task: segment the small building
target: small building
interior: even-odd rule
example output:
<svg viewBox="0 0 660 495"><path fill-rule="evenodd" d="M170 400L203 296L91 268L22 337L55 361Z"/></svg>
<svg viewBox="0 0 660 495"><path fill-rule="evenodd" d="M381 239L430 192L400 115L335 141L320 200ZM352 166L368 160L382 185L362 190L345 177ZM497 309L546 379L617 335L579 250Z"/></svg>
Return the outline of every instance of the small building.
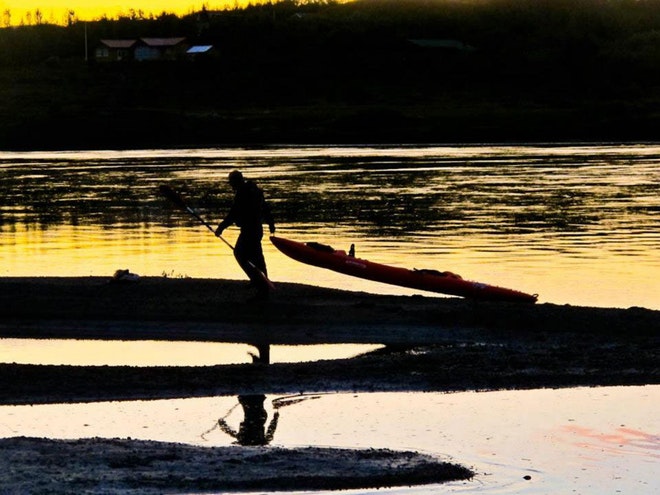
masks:
<svg viewBox="0 0 660 495"><path fill-rule="evenodd" d="M139 61L160 60L175 60L180 58L185 54L188 47L185 43L186 38L182 37L173 37L169 38L140 38L137 43L134 54L135 60Z"/></svg>
<svg viewBox="0 0 660 495"><path fill-rule="evenodd" d="M213 45L194 45L189 48L186 52L187 57L191 60L203 59L207 59L213 56L215 51Z"/></svg>
<svg viewBox="0 0 660 495"><path fill-rule="evenodd" d="M95 51L95 60L103 62L117 62L131 60L133 59L134 49L138 41L134 39L115 40L101 39Z"/></svg>

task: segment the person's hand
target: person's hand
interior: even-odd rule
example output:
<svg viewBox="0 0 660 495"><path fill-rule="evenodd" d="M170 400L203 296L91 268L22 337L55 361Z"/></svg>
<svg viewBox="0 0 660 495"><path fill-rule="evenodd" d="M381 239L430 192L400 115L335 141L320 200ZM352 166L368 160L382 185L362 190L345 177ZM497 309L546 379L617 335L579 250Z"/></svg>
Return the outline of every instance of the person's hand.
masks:
<svg viewBox="0 0 660 495"><path fill-rule="evenodd" d="M216 237L220 237L221 236L224 229L220 227L218 227L215 231L215 235Z"/></svg>
<svg viewBox="0 0 660 495"><path fill-rule="evenodd" d="M269 226L270 233L271 235L275 234L275 226L276 225L272 224L270 225Z"/></svg>

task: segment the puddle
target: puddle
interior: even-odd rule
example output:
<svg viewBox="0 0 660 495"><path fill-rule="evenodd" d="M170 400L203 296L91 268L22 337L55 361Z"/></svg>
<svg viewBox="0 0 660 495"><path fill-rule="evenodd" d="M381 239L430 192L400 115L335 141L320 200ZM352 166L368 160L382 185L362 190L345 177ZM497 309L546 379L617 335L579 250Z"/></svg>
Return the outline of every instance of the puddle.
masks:
<svg viewBox="0 0 660 495"><path fill-rule="evenodd" d="M245 344L206 342L128 341L71 340L62 339L0 339L0 363L56 365L94 366L134 366L138 367L159 366L204 366L251 363L253 354L259 355L259 351L253 346ZM300 345L296 346L276 345L270 346L270 363L290 363L349 358L381 348L383 345L347 344L325 344L321 345Z"/></svg>
<svg viewBox="0 0 660 495"><path fill-rule="evenodd" d="M445 493L529 494L550 493L633 493L637 495L656 494L660 488L656 473L660 454L660 420L657 414L660 386L614 387L545 390L453 393L389 393L331 394L279 396L216 397L191 399L0 407L0 437L31 436L54 438L106 437L169 441L208 446L223 446L240 442L240 430L252 429L262 443L287 447L310 445L355 448L387 448L423 452L470 467L478 473L473 481L405 489L361 491L348 493L393 493L416 494Z"/></svg>

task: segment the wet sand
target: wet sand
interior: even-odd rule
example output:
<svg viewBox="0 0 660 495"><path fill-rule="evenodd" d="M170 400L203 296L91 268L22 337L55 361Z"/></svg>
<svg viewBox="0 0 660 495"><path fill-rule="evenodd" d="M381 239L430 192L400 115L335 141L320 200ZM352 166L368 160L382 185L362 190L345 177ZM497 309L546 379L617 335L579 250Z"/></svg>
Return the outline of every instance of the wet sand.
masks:
<svg viewBox="0 0 660 495"><path fill-rule="evenodd" d="M249 301L253 291L242 281L153 278L121 283L105 278L0 278L0 337L185 340L248 343L258 346L333 343L384 343L384 349L350 359L310 363L138 368L122 366L76 367L0 364L0 404L22 404L224 395L343 391L445 391L578 386L660 384L657 362L660 312L641 308L618 309L546 304L487 303L432 296L384 296L281 283L268 301ZM349 455L342 451L314 451L300 464L301 451L260 447L264 473L273 465L288 467L264 481L249 468L254 451L217 449L199 454L199 476L191 476L183 462L170 462L170 479L163 476L159 460L184 458L167 454L172 450L189 448L149 442L94 440L67 442L38 439L1 439L2 460L11 458L13 473L0 479L0 492L18 486L47 491L82 493L102 471L108 493L155 493L168 486L175 492L207 490L344 488L348 477L358 486L384 486L433 482L470 477L463 469L448 475L441 462L414 453L363 451ZM114 452L121 470L100 457L89 456L90 465L67 464L67 477L34 476L30 452L60 453L58 458L78 459L81 452ZM242 466L239 484L213 484L224 477L210 474L218 465ZM327 455L336 463L338 476L329 479L316 462ZM369 475L350 475L357 462L353 454L361 456ZM421 479L410 466L431 466L432 476Z"/></svg>
<svg viewBox="0 0 660 495"><path fill-rule="evenodd" d="M399 390L439 391L593 385L632 385L658 383L658 336L660 332L660 312L641 308L615 309L546 304L482 303L453 298L418 296L385 296L281 283L268 301L250 302L252 291L243 281L154 278L143 278L135 283L113 283L110 278L89 277L83 278L0 278L0 337L115 339L153 339L250 343L262 346L277 344L369 343L386 345L385 349L356 358L309 363L140 368L123 366L78 367L74 366L14 365L9 358L0 367L0 404L203 396L219 394Z"/></svg>
<svg viewBox="0 0 660 495"><path fill-rule="evenodd" d="M434 483L450 480L468 479L473 475L468 469L440 461L430 456L409 452L399 452L382 449L358 450L323 448L286 449L271 447L231 447L213 448L126 439L87 439L74 441L20 438L0 440L0 493L112 494L119 493L145 494L250 491L349 489Z"/></svg>

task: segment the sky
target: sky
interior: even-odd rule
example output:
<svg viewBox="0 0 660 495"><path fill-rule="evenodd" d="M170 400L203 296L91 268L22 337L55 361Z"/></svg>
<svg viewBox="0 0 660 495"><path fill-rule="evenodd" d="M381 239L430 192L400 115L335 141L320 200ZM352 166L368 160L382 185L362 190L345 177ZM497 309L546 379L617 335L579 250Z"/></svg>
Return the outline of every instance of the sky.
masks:
<svg viewBox="0 0 660 495"><path fill-rule="evenodd" d="M146 17L151 14L158 15L165 12L181 15L200 10L204 4L209 10L238 6L249 3L260 3L259 0L97 0L0 0L0 15L2 15L2 27L7 26L7 10L10 14L10 25L31 24L35 23L35 11L40 11L43 23L65 24L68 11L74 11L77 20L90 20L97 19L105 15L110 18L114 18L120 15L129 15L132 8L135 12L142 11Z"/></svg>

